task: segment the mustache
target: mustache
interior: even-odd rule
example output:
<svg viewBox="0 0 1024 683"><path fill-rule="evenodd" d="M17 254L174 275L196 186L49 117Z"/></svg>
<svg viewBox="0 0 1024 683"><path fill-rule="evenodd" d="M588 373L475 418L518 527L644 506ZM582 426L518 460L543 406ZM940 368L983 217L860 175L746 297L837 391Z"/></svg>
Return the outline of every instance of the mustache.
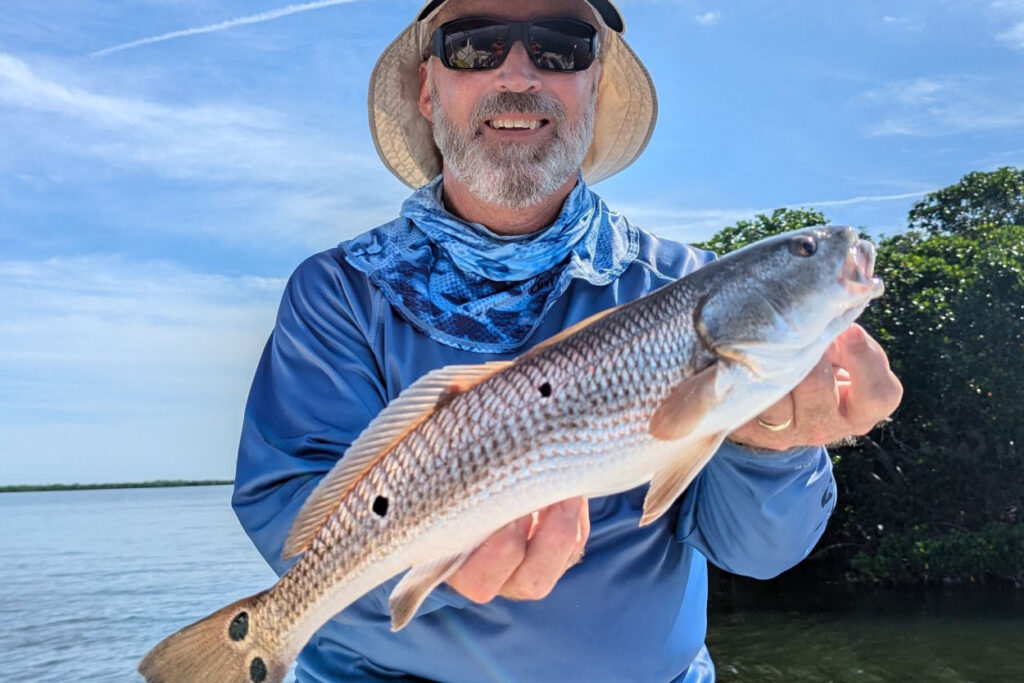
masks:
<svg viewBox="0 0 1024 683"><path fill-rule="evenodd" d="M556 99L548 95L510 92L493 93L486 97L475 107L472 117L473 128L477 128L486 121L500 115L514 113L538 116L550 119L559 124L564 123L567 117L565 107Z"/></svg>

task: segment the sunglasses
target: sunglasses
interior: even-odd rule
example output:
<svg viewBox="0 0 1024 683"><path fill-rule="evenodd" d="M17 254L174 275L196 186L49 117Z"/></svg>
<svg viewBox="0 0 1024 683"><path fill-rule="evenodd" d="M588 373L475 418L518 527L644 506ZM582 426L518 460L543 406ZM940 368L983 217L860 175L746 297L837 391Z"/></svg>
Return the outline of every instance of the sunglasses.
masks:
<svg viewBox="0 0 1024 683"><path fill-rule="evenodd" d="M507 21L485 18L463 18L443 24L433 34L430 54L438 57L446 68L457 70L491 70L500 66L516 41L522 42L532 62L537 69L558 72L582 71L590 66L598 52L599 42L597 29L586 22L565 18L552 18L533 21Z"/></svg>

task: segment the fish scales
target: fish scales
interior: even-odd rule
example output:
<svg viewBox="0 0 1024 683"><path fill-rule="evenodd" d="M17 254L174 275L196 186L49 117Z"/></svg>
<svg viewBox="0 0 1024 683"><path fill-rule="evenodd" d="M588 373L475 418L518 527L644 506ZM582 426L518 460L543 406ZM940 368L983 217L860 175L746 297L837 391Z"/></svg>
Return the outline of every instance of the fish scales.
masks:
<svg viewBox="0 0 1024 683"><path fill-rule="evenodd" d="M823 228L780 236L739 251L651 294L569 330L499 369L483 368L462 387L458 368L437 378L457 378L435 400L430 376L401 395L356 443L363 449L348 470L343 457L336 482L347 486L317 529L307 518L296 530L313 536L293 567L270 590L229 606L162 642L139 666L149 682L179 680L182 671L195 681L247 680L248 671L269 672L259 680L280 681L297 652L324 621L379 584L406 569L413 568L392 593L392 617L400 628L428 591L445 578L463 556L504 523L562 499L615 493L651 480L642 523L653 521L674 501L726 435L785 395L821 357L830 342L882 289L871 273L875 252L849 228ZM256 635L235 648L242 658L224 654L224 624L243 615ZM203 670L201 658L219 663ZM822 252L810 265L800 260Z"/></svg>
<svg viewBox="0 0 1024 683"><path fill-rule="evenodd" d="M484 382L477 391L456 396L430 419L418 424L373 467L337 509L314 540L334 549L327 568L315 563L296 567L296 574L310 573L326 577L322 584L337 585L369 564L377 550L387 554L418 529L436 523L437 517L457 517L491 495L499 494L529 479L541 486L571 471L579 471L620 454L650 438L646 432L651 413L675 377L684 370L669 359L693 358L697 353L679 353L679 347L696 345L696 336L677 324L672 335L652 329L678 318L678 309L690 304L693 295L679 286L668 301L651 302L665 311L658 317L638 306L617 311L559 345L544 350ZM389 498L389 512L383 525L368 512L378 494ZM538 386L546 381L552 385L551 398L538 401ZM290 602L296 598L288 590L279 597ZM652 337L672 343L642 343ZM495 430L485 436L483 427ZM578 416L587 416L582 426Z"/></svg>
<svg viewBox="0 0 1024 683"><path fill-rule="evenodd" d="M457 396L438 412L450 412L452 419L427 420L416 427L381 460L352 492L353 505L340 506L334 516L356 513L357 534L329 534L336 554L346 557L347 562L329 564L326 584L357 574L374 559L373 547L386 554L415 534L412 529L436 523L439 505L448 518L458 517L492 495L500 495L528 480L542 489L570 472L584 473L650 439L646 429L655 405L664 396L658 386L667 386L682 369L667 360L695 355L673 351L695 339L679 326L674 344L638 345L650 335L665 340L666 334L652 334L651 328L673 319L678 311L670 310L663 316L653 316L638 308L615 312L563 346L565 351L545 350L483 383L479 392ZM395 500L394 514L386 518L391 529L402 528L403 519L417 520L404 534L380 533L368 512L370 498L383 491ZM431 476L446 456L456 463L457 478ZM630 371L642 366L656 369L648 383L641 383ZM553 386L550 400L537 401L538 387L546 381ZM389 462L415 475L399 478L386 471ZM483 426L498 427L487 440L482 438ZM677 295L671 303L687 305L689 297ZM325 567L310 566L309 571L323 575ZM453 432L442 432L442 425L458 428ZM575 412L588 416L582 426ZM564 406L586 406L566 412ZM491 420L480 419L480 415L493 415ZM326 526L337 526L333 518Z"/></svg>

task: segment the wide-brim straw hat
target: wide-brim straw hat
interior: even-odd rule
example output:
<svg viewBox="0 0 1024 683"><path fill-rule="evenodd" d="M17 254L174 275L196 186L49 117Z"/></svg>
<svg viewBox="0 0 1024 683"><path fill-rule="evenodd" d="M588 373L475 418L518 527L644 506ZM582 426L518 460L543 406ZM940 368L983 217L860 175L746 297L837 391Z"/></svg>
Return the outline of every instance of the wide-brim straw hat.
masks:
<svg viewBox="0 0 1024 683"><path fill-rule="evenodd" d="M377 151L387 167L408 186L419 189L442 171L441 155L434 143L431 127L418 108L420 86L418 71L430 37L428 33L429 21L446 0L431 0L425 4L415 19L385 50L378 60L371 75L369 91L369 117L371 132ZM635 161L647 145L653 132L657 116L657 102L654 84L647 70L622 37L626 27L617 8L607 0L588 0L608 30L602 31L603 76L599 90L593 140L582 164L583 179L592 184L617 173Z"/></svg>

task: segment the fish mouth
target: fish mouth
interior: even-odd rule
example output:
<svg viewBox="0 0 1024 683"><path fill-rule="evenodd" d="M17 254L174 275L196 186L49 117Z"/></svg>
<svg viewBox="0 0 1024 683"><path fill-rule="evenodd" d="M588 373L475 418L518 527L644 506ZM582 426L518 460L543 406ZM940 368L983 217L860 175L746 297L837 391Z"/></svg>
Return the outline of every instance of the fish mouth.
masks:
<svg viewBox="0 0 1024 683"><path fill-rule="evenodd" d="M858 239L849 249L840 272L840 281L848 290L859 298L863 296L874 298L881 295L884 287L881 279L873 274L876 258L876 247L868 240Z"/></svg>

